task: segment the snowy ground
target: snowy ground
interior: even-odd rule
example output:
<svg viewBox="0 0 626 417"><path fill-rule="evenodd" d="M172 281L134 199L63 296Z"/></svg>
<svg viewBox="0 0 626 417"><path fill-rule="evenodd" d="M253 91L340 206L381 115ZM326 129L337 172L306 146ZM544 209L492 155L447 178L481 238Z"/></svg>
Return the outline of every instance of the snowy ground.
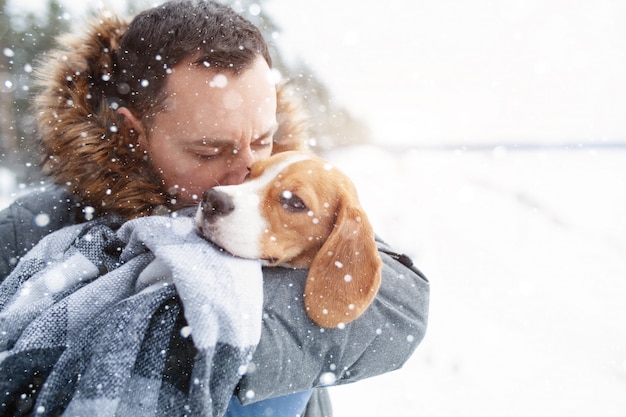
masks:
<svg viewBox="0 0 626 417"><path fill-rule="evenodd" d="M488 152L416 151L393 153L370 147L339 149L328 157L353 178L377 232L392 245L412 256L432 283L431 317L426 339L402 370L347 386L332 388L336 417L392 416L396 417L521 416L624 416L626 412L626 255L626 151L549 151L507 152L501 148ZM15 185L9 173L0 170L0 208L9 203Z"/></svg>
<svg viewBox="0 0 626 417"><path fill-rule="evenodd" d="M411 255L430 280L432 288L431 316L426 339L402 370L331 391L337 416L418 416L422 417L469 416L626 416L626 210L626 151L549 151L507 152L500 148L490 152L450 152L416 151L389 154L369 147L338 152L331 159L353 177L378 233L395 246Z"/></svg>

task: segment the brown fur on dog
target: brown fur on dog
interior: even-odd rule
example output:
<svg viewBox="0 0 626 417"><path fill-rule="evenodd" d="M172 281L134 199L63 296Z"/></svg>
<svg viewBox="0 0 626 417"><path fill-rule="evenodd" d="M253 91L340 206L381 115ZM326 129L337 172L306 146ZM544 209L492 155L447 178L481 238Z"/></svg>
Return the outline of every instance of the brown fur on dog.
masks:
<svg viewBox="0 0 626 417"><path fill-rule="evenodd" d="M381 282L382 265L372 226L360 204L355 187L347 176L324 160L308 153L298 152L284 152L253 164L250 177L242 184L216 187L206 192L196 214L196 223L201 235L236 256L252 259L261 259L267 265L278 265L309 269L304 295L304 302L308 315L318 324L325 327L336 327L353 321L364 312L375 298Z"/></svg>

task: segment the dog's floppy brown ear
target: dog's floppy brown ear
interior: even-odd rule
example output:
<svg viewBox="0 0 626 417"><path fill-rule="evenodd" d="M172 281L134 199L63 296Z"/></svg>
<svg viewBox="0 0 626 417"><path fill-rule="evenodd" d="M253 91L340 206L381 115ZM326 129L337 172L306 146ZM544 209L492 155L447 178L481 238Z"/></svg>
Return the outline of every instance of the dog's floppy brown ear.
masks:
<svg viewBox="0 0 626 417"><path fill-rule="evenodd" d="M360 207L342 202L335 223L334 229L311 264L305 288L304 301L309 317L320 326L332 328L349 322L359 317L373 301L380 286L382 263L377 248L372 227L365 213Z"/></svg>

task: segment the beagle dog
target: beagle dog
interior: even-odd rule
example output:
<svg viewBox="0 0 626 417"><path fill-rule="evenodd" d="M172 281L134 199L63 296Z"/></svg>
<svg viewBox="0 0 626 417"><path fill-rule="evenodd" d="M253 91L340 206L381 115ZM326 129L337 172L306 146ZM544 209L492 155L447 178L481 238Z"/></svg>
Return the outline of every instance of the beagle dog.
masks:
<svg viewBox="0 0 626 417"><path fill-rule="evenodd" d="M236 256L251 259L259 259L266 265L309 269L305 286L304 301L308 316L320 326L331 328L341 326L359 317L373 301L380 286L382 262L378 252L372 227L359 202L354 185L344 174L319 157L301 151L290 151L276 154L253 165L248 179L240 185L218 186L206 191L196 213L195 222L199 232L203 237Z"/></svg>

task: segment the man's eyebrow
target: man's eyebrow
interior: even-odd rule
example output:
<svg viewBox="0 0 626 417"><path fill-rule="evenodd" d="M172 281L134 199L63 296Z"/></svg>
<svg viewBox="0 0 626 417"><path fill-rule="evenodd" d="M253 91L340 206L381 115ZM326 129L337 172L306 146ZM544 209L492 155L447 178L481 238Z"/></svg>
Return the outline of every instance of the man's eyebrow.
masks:
<svg viewBox="0 0 626 417"><path fill-rule="evenodd" d="M201 137L201 138L189 140L187 145L193 145L208 146L217 148L225 146L232 145L232 141L227 140L216 137Z"/></svg>
<svg viewBox="0 0 626 417"><path fill-rule="evenodd" d="M233 141L217 137L205 137L207 136L195 139L191 139L187 141L187 145L194 145L208 146L217 148L227 146L233 146ZM278 123L273 123L268 130L261 134L251 139L255 140L264 139L272 136L278 131L279 125Z"/></svg>

